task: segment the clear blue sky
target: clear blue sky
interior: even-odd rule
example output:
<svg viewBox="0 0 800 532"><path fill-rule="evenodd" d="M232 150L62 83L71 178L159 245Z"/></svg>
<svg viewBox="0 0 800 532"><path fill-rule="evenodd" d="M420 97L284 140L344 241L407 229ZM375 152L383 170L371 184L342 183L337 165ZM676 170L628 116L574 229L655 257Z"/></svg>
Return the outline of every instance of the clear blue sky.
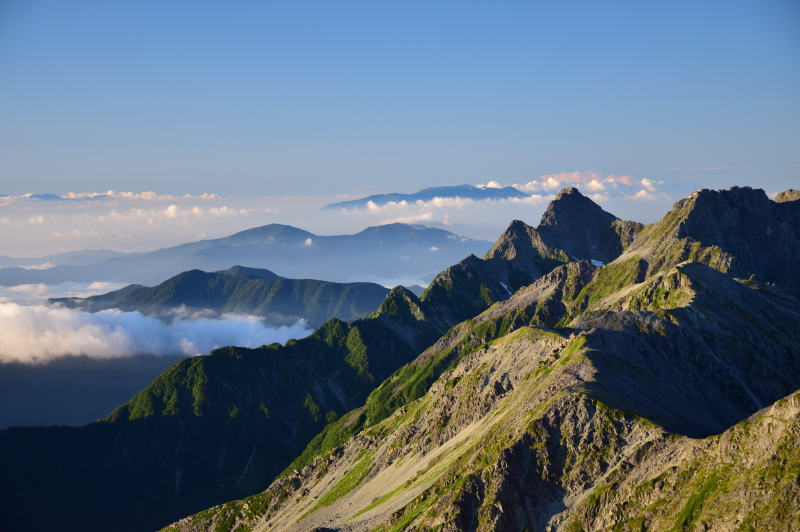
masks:
<svg viewBox="0 0 800 532"><path fill-rule="evenodd" d="M556 171L589 170L654 178L689 187L751 184L776 189L800 186L800 2L792 0L620 2L327 1L239 2L0 0L0 193L151 189L166 193L323 193L409 190L433 184L478 183L492 178L509 184Z"/></svg>

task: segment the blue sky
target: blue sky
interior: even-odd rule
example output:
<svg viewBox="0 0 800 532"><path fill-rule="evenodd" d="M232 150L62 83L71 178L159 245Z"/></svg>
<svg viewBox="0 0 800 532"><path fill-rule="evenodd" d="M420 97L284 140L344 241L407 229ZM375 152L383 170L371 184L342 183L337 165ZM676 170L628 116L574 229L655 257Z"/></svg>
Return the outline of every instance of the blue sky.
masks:
<svg viewBox="0 0 800 532"><path fill-rule="evenodd" d="M407 191L430 185L485 182L520 183L540 175L579 170L662 180L675 191L749 183L773 191L800 185L800 3L788 0L629 2L415 2L216 2L5 0L0 4L0 194L105 190L153 190L167 194L213 192L227 194L320 194Z"/></svg>

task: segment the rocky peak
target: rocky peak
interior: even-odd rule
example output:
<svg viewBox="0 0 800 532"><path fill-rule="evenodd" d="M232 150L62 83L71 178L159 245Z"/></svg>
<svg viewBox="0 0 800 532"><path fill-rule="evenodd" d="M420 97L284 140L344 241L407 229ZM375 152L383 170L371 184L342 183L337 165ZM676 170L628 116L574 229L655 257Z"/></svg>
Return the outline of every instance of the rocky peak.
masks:
<svg viewBox="0 0 800 532"><path fill-rule="evenodd" d="M548 206L540 222L540 228L545 227L556 226L573 222L576 216L588 216L591 221L603 223L610 223L618 217L605 211L596 203L589 198L580 193L578 189L574 187L568 187L561 190L555 198Z"/></svg>
<svg viewBox="0 0 800 532"><path fill-rule="evenodd" d="M632 237L643 226L634 222L623 222L612 214L605 211L596 203L573 187L569 187L562 190L548 206L542 217L537 230L543 242L551 247L565 250L572 258L609 262L620 255Z"/></svg>
<svg viewBox="0 0 800 532"><path fill-rule="evenodd" d="M508 261L524 263L533 263L541 259L550 259L564 262L568 260L567 256L562 250L552 248L544 243L536 229L519 220L513 220L485 256L486 260L503 259Z"/></svg>
<svg viewBox="0 0 800 532"><path fill-rule="evenodd" d="M757 276L758 280L776 283L796 295L800 294L800 282L796 274L796 265L800 257L800 230L797 223L798 214L793 202L779 203L771 201L763 190L746 187L734 187L727 190L700 190L681 200L661 220L640 233L630 248L631 252L647 260L649 264L648 276L685 260L699 261L739 277Z"/></svg>
<svg viewBox="0 0 800 532"><path fill-rule="evenodd" d="M693 236L698 239L704 233L708 231L733 228L724 226L733 224L738 225L753 225L763 222L772 214L773 204L762 189L755 189L748 187L733 187L727 190L714 190L704 189L692 194L688 199L685 221L678 236Z"/></svg>
<svg viewBox="0 0 800 532"><path fill-rule="evenodd" d="M392 288L373 316L391 316L397 319L408 321L416 320L421 321L426 318L422 308L422 303L415 294L403 286L397 286Z"/></svg>

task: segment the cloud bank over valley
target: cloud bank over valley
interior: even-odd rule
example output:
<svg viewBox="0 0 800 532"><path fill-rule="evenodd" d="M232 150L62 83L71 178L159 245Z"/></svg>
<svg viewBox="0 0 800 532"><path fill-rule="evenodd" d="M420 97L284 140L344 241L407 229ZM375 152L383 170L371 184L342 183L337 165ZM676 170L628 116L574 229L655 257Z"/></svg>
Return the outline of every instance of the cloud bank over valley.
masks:
<svg viewBox="0 0 800 532"><path fill-rule="evenodd" d="M0 337L0 362L38 363L61 357L83 355L94 358L113 358L143 355L177 355L192 356L204 354L216 347L231 345L254 347L275 342L285 343L288 339L306 337L311 331L301 320L292 325L273 328L265 326L259 318L248 316L223 316L219 318L186 319L178 317L168 323L139 313L110 310L94 313L43 305L23 305L16 303L0 303L0 321L3 325L3 333Z"/></svg>

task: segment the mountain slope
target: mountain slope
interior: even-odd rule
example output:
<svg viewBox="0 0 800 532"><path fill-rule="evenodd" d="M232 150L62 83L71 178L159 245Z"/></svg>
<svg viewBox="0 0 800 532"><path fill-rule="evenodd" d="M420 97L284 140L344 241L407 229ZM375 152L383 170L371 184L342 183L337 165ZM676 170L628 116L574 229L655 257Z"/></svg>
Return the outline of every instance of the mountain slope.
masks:
<svg viewBox="0 0 800 532"><path fill-rule="evenodd" d="M46 529L54 525L46 520L33 523L26 517L36 510L35 495L45 478L49 488L65 494L49 504L54 516L58 514L60 526L71 529L106 530L110 520L121 520L115 530L138 530L152 528L177 516L223 500L252 493L276 474L324 424L360 404L372 387L441 333L421 316L383 313L349 324L332 319L306 339L252 349L231 347L218 349L206 356L182 360L100 422L77 428L13 428L0 432L1 465L8 483L0 488L0 499L15 503L2 516L2 527L18 530ZM398 287L386 299L417 300L409 291Z"/></svg>
<svg viewBox="0 0 800 532"><path fill-rule="evenodd" d="M714 438L708 443L675 433L706 435L728 427L795 389L800 381L800 303L763 287L749 287L696 262L682 266L622 298L606 302L602 319L590 314L573 323L569 334L523 324L537 300L520 294L474 319L488 332L456 357L418 400L403 403L390 416L356 435L332 452L320 453L307 465L275 481L265 493L215 508L175 524L181 530L209 529L223 522L261 529L311 530L316 527L365 529L377 526L387 529L442 527L446 530L481 529L541 529L570 521L599 523L606 527L624 523L629 514L595 508L600 497L642 497L634 491L608 493L607 479L651 486L666 481L679 493L692 494L692 487L714 478ZM738 455L755 464L783 460L798 468L797 397L783 437L731 453L731 465ZM719 511L709 493L724 499L726 493L713 485L704 493L710 508L701 500L685 514L692 498L672 501L666 489L646 499L669 501L669 508L651 507L637 523L676 522ZM784 496L794 513L800 508L790 494L797 488L778 466L760 473L764 481L757 495L763 500ZM722 293L758 313L767 312L771 321L754 322L729 306L729 315L717 315L712 306ZM788 526L787 516L750 506L747 516L757 522ZM672 275L689 279L680 297L663 301L657 288L673 283ZM665 467L663 456L682 457L684 470ZM721 340L705 345L692 343L695 336L707 340L721 334ZM745 440L736 427L721 438ZM778 330L783 337L771 340L766 353L764 338ZM461 338L474 338L478 330L473 323ZM398 388L397 375L380 387ZM529 290L545 294L544 285ZM706 464L703 469L692 469L698 461ZM745 511L748 501L737 500ZM744 489L745 475L737 476Z"/></svg>
<svg viewBox="0 0 800 532"><path fill-rule="evenodd" d="M491 243L462 237L447 231L415 225L393 224L371 227L352 235L321 236L293 227L276 223L247 230L222 238L199 241L145 253L118 257L90 264L57 266L40 270L17 268L0 268L0 286L30 283L58 283L68 281L96 282L107 281L146 284L154 284L187 270L200 269L207 271L223 270L238 264L256 268L267 268L284 277L320 279L339 282L372 281L388 285L429 280L439 271L470 253L484 253Z"/></svg>
<svg viewBox="0 0 800 532"><path fill-rule="evenodd" d="M543 243L536 230L516 219L508 226L482 260L472 255L457 264L446 269L437 275L423 294L422 299L448 303L439 305L440 310L448 313L446 320L456 323L476 315L489 305L506 299L518 289L532 282L569 259L564 251L550 247Z"/></svg>
<svg viewBox="0 0 800 532"><path fill-rule="evenodd" d="M800 515L796 478L800 463L799 396L780 400L800 387L800 303L781 288L749 279L738 279L701 261L681 261L649 271L646 258L631 255L598 269L585 262L565 264L478 315L452 328L440 340L381 384L362 406L326 428L294 463L261 494L215 507L175 523L173 530L204 530L216 527L263 530L362 529L520 530L559 529L725 528L742 521L757 529L790 530ZM763 264L740 256L747 248L727 252L742 273ZM733 194L730 208L746 212L751 198ZM756 223L774 227L784 214L774 210ZM747 423L740 421L774 403L774 407ZM671 224L673 212L660 223Z"/></svg>
<svg viewBox="0 0 800 532"><path fill-rule="evenodd" d="M210 310L216 313L236 313L262 316L275 325L290 323L302 318L315 328L332 317L347 321L364 316L376 308L388 293L388 289L373 283L337 283L306 279L284 279L267 270L235 266L225 271L209 273L198 270L184 272L154 287L132 285L106 294L82 298L64 298L49 300L53 303L92 312L113 308L159 316L169 316L179 308L185 308L186 312Z"/></svg>
<svg viewBox="0 0 800 532"><path fill-rule="evenodd" d="M68 265L77 266L96 263L111 258L122 256L126 254L120 252L109 250L81 250L78 251L54 254L34 258L30 257L16 257L0 256L0 268L19 267L24 268L33 266L36 267L42 267L45 265Z"/></svg>
<svg viewBox="0 0 800 532"><path fill-rule="evenodd" d="M27 517L35 511L36 491L45 478L50 488L70 494L51 503L60 526L93 530L103 530L112 519L120 531L155 527L212 504L255 493L277 475L328 422L338 419L346 427L359 428L363 423L349 423L342 415L361 405L376 385L435 341L468 310L478 312L511 294L504 284L512 271L528 280L556 264L561 253L541 247L541 262L523 271L502 257L469 258L436 278L420 300L404 287L393 288L373 315L349 324L336 320L327 321L309 338L255 349L227 348L178 363L103 421L79 428L15 429L0 432L0 464L8 480L0 490L0 498L15 508L0 517L0 526L20 530L48 529L54 524L46 519L33 522ZM383 409L376 414L381 418L390 412ZM51 448L50 441L60 441L59 447ZM499 240L514 238L508 233Z"/></svg>

